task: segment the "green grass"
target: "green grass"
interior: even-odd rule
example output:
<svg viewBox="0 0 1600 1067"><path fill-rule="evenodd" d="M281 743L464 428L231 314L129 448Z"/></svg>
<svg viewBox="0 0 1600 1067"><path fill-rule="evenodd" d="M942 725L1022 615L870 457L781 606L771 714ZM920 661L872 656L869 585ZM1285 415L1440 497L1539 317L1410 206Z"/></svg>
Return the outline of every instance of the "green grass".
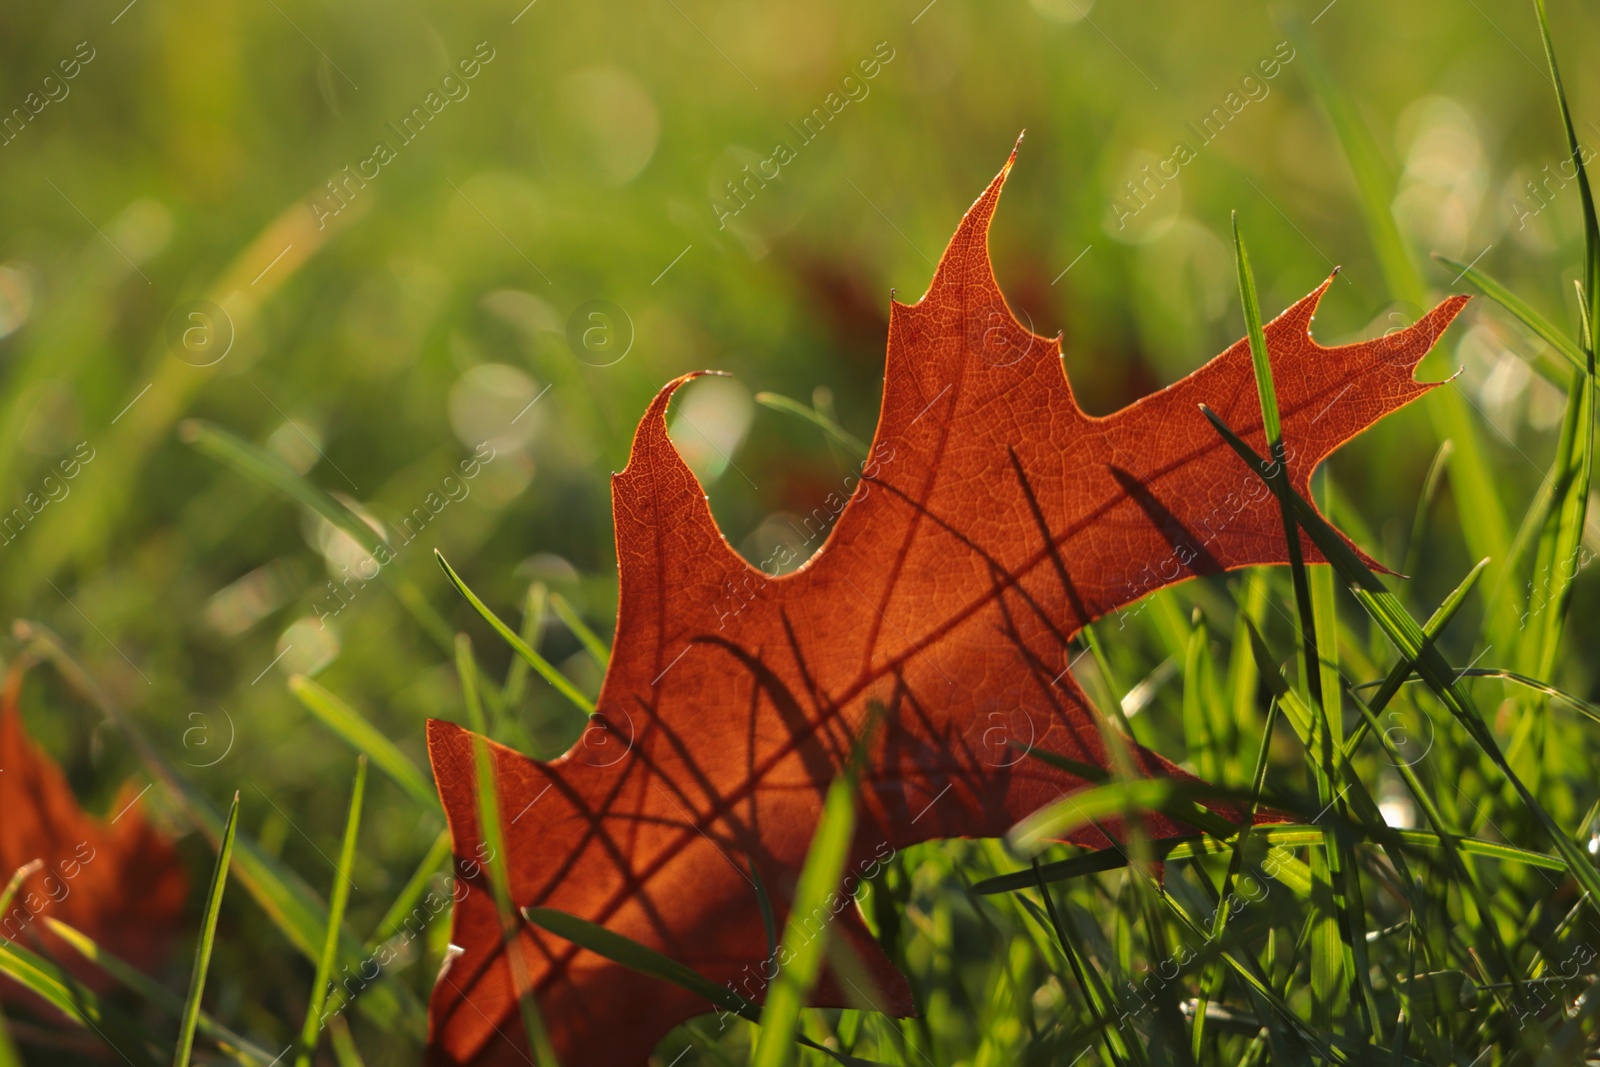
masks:
<svg viewBox="0 0 1600 1067"><path fill-rule="evenodd" d="M439 715L544 758L564 750L593 709L617 600L606 475L624 465L635 419L664 380L700 366L734 370L750 410L705 489L731 543L753 559L862 463L876 410L889 290L914 300L957 217L1029 126L991 241L1003 288L1041 334L1065 328L1068 373L1085 407L1100 414L1178 377L1241 336L1251 337L1266 424L1276 423L1259 323L1343 264L1314 327L1323 344L1378 335L1452 290L1481 292L1422 375L1465 374L1340 450L1302 500L1272 476L1290 534L1306 533L1333 565L1252 570L1185 584L1079 636L1078 678L1106 719L1216 784L1203 791L1109 775L995 840L934 842L898 853L858 905L923 1008L916 1019L799 1006L815 966L853 961L813 941L763 1009L614 934L551 911L515 914L498 862L486 865L508 935L523 920L703 996L737 1022L680 1026L657 1050L659 1064L1565 1064L1600 1055L1600 692L1592 477L1600 230L1584 164L1600 123L1596 12L1582 4L1292 3L1280 13L1036 0L1000 5L540 5L464 3L450 15L406 0L386 8L283 5L7 12L3 108L19 104L85 38L98 55L5 151L0 289L0 505L23 500L84 440L96 457L0 551L13 658L36 655L24 716L91 810L106 811L129 776L179 842L194 884L181 943L148 975L55 921L63 957L0 941L0 971L53 1009L5 1003L0 1064L197 1063L411 1064L421 1054L428 988L448 947L448 911L410 922L448 875L449 842L428 775L422 720ZM501 58L326 231L309 222L304 200L480 38ZM896 61L725 230L704 202L882 39ZM1296 56L1123 231L1107 208L1283 39ZM1197 839L1092 853L1051 843L1077 820L1159 811L1197 827ZM172 309L201 295L232 309L236 348L212 369L176 360L167 336ZM626 308L638 337L625 360L604 369L572 357L565 319L600 297ZM850 813L842 777L808 863L803 894L824 893ZM1297 821L1236 834L1203 807L1215 799L1288 811ZM633 86L599 119L569 97L595 71ZM1312 504L1407 579L1368 571L1317 519ZM616 178L617 154L655 122L661 133L638 176ZM381 951L394 961L352 1001L336 978ZM492 775L481 758L484 824L498 856ZM97 964L109 981L86 988L65 951ZM470 480L461 463L487 437L497 451Z"/></svg>

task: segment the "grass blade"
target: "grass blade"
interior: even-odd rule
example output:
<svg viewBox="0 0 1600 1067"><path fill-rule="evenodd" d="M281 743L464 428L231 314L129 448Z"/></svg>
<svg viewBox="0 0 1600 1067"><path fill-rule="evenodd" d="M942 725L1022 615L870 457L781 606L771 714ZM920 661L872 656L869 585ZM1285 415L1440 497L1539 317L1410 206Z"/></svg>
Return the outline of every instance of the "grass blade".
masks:
<svg viewBox="0 0 1600 1067"><path fill-rule="evenodd" d="M537 1067L555 1067L557 1061L533 995L532 982L526 965L510 886L508 862L503 835L495 768L488 747L484 714L478 696L478 678L470 638L463 633L456 636L456 663L473 740L478 790L478 814L483 840L491 852L484 864L497 908L505 950L524 1031ZM480 611L487 611L473 598Z"/></svg>
<svg viewBox="0 0 1600 1067"><path fill-rule="evenodd" d="M367 768L367 757L359 754L344 835L330 898L327 926L323 949L318 962L306 1015L301 1031L295 1063L297 1067L310 1067L324 1022L323 1008L339 951L340 935L351 883L350 878L362 814Z"/></svg>
<svg viewBox="0 0 1600 1067"><path fill-rule="evenodd" d="M610 658L610 647L596 635L587 625L568 601L558 593L552 593L549 599L550 605L556 614L580 642L603 670L608 667Z"/></svg>
<svg viewBox="0 0 1600 1067"><path fill-rule="evenodd" d="M464 582L437 548L434 554L441 567L457 590L516 652L559 692L588 716L594 713L595 705L586 697L560 672L499 618Z"/></svg>
<svg viewBox="0 0 1600 1067"><path fill-rule="evenodd" d="M821 430L831 439L845 449L858 460L865 460L868 456L868 446L823 413L785 396L770 392L759 392L754 397L756 402L771 409L797 416L810 422Z"/></svg>
<svg viewBox="0 0 1600 1067"><path fill-rule="evenodd" d="M779 971L768 991L760 1018L760 1032L751 1060L753 1067L790 1067L795 1058L795 1037L805 999L819 976L828 939L828 897L837 892L855 830L855 771L854 764L828 787L821 817L806 857L787 920L778 957ZM817 931L808 931L804 922L820 913L824 918Z"/></svg>
<svg viewBox="0 0 1600 1067"><path fill-rule="evenodd" d="M760 1008L727 986L711 981L692 969L627 937L615 933L599 925L554 909L539 907L526 907L521 912L529 922L585 949L637 972L665 981L703 997L711 1004L753 1022L760 1022Z"/></svg>
<svg viewBox="0 0 1600 1067"><path fill-rule="evenodd" d="M548 602L548 591L543 582L531 582L524 600L522 625L520 635L524 643L533 648L537 646L544 623L546 609ZM508 712L519 707L526 688L529 664L525 658L519 655L510 660L503 689L504 702Z"/></svg>
<svg viewBox="0 0 1600 1067"><path fill-rule="evenodd" d="M173 1061L174 1067L188 1067L196 1029L201 1011L201 1002L214 943L217 924L231 860L240 807L239 795L236 790L231 804L206 901L202 928L196 949L189 991L183 1007L178 1039Z"/></svg>
<svg viewBox="0 0 1600 1067"><path fill-rule="evenodd" d="M1365 942L1357 908L1350 906L1360 896L1353 855L1330 828L1322 850L1311 851L1314 916L1311 969L1314 1014L1318 1025L1328 1029L1346 991L1354 984L1362 988L1361 1020L1370 1034L1375 1003L1365 981L1365 968L1359 965ZM1324 810L1343 805L1343 791L1335 793L1336 765L1337 671L1324 663L1317 640L1319 605L1302 554L1300 539L1293 512L1279 493L1282 521L1299 623L1303 665L1302 675L1312 713L1311 755L1319 804ZM1257 389L1272 462L1263 475L1288 488L1287 458L1253 273L1235 212L1232 225L1239 287L1245 316ZM1320 607L1329 622L1333 618L1331 575Z"/></svg>
<svg viewBox="0 0 1600 1067"><path fill-rule="evenodd" d="M1584 371L1587 360L1582 350L1537 311L1503 285L1477 268L1463 264L1435 252L1433 258L1448 269L1455 271L1487 296L1503 307L1531 331L1554 349L1578 371ZM1559 379L1556 384L1565 384L1565 379Z"/></svg>
<svg viewBox="0 0 1600 1067"><path fill-rule="evenodd" d="M313 485L277 456L219 426L197 419L189 419L179 426L179 437L185 444L291 499L317 514L347 534L369 554L388 544L370 526L331 495Z"/></svg>
<svg viewBox="0 0 1600 1067"><path fill-rule="evenodd" d="M1214 916L1210 939L1212 943L1221 944L1226 934L1228 922L1232 918L1235 884L1244 861L1245 851L1252 836L1253 823L1264 787L1270 749L1270 742L1279 708L1275 700L1269 710L1252 778L1250 820L1241 830L1232 846L1228 869L1225 873ZM1194 1010L1191 1037L1191 1055L1197 1059L1201 1056L1204 1042L1204 1024L1208 1006L1220 992L1225 974L1221 960L1215 960L1205 966Z"/></svg>
<svg viewBox="0 0 1600 1067"><path fill-rule="evenodd" d="M14 873L4 889L0 891L0 915L7 913L17 893L25 881L31 876L44 868L44 863L42 859L35 859L19 867Z"/></svg>
<svg viewBox="0 0 1600 1067"><path fill-rule="evenodd" d="M397 746L367 721L358 711L316 682L296 674L289 679L288 688L314 716L366 758L405 792L427 810L438 810L440 805L436 791L419 769Z"/></svg>
<svg viewBox="0 0 1600 1067"><path fill-rule="evenodd" d="M1534 0L1534 6L1570 156L1575 168L1583 215L1585 252L1583 291L1587 298L1587 305L1584 310L1587 363L1585 371L1593 384L1593 338L1600 337L1600 227L1592 189L1586 172L1582 147L1577 137L1562 79L1556 59L1544 0Z"/></svg>
<svg viewBox="0 0 1600 1067"><path fill-rule="evenodd" d="M49 930L81 956L153 1005L176 1018L182 1018L185 1006L185 1000L162 984L108 951L81 931L50 916L43 916L42 920ZM273 1061L273 1056L264 1049L223 1025L202 1010L197 1017L197 1030L216 1040L220 1048L241 1064L265 1067Z"/></svg>
<svg viewBox="0 0 1600 1067"><path fill-rule="evenodd" d="M330 1041L338 1067L366 1067L361 1056L345 1021L342 1017L335 1017L330 1022Z"/></svg>
<svg viewBox="0 0 1600 1067"><path fill-rule="evenodd" d="M0 1067L23 1067L20 1056L10 1038L3 1012L0 1012Z"/></svg>
<svg viewBox="0 0 1600 1067"><path fill-rule="evenodd" d="M1407 544L1405 557L1400 572L1407 575L1414 574L1420 557L1428 516L1454 447L1452 442L1447 439L1439 447L1425 477Z"/></svg>
<svg viewBox="0 0 1600 1067"><path fill-rule="evenodd" d="M1453 619L1467 596L1489 564L1487 559L1480 561L1445 599L1423 626L1424 640L1431 645ZM1385 707L1411 674L1415 666L1415 660L1401 656L1384 680L1378 684L1379 690L1369 704L1374 717ZM1363 719L1352 731L1344 746L1345 758L1351 758L1369 729L1367 720Z"/></svg>
<svg viewBox="0 0 1600 1067"><path fill-rule="evenodd" d="M1575 377L1570 390L1557 462L1559 472L1553 483L1553 509L1536 557L1535 582L1547 577L1547 593L1535 637L1537 653L1532 672L1538 677L1551 680L1576 577L1582 565L1581 554L1593 466L1594 380L1593 355L1591 351L1585 373Z"/></svg>

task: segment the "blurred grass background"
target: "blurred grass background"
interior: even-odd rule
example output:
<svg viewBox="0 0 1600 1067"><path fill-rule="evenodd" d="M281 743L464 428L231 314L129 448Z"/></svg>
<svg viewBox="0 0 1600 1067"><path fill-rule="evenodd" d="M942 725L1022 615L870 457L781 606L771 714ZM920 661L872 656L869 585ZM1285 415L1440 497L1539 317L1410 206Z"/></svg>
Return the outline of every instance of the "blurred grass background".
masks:
<svg viewBox="0 0 1600 1067"><path fill-rule="evenodd" d="M1064 332L1069 375L1086 409L1104 414L1189 372L1242 334L1226 220L1239 210L1269 317L1342 265L1315 327L1325 345L1383 332L1419 311L1390 286L1362 223L1355 182L1307 79L1317 55L1374 133L1394 188L1392 211L1418 262L1435 251L1490 271L1566 328L1582 240L1574 185L1552 175L1566 156L1531 10L1450 0L1252 5L1023 0L872 5L643 0L637 4L199 3L188 0L100 0L8 8L0 17L0 109L17 108L0 155L0 505L21 504L65 456L94 458L0 548L0 588L8 616L43 620L217 804L242 790L241 830L326 892L354 760L286 689L289 674L316 675L424 766L423 719L464 717L451 657L395 598L395 578L410 581L453 628L483 629L429 558L436 547L508 618L536 579L563 594L606 636L616 598L607 473L621 467L637 416L666 379L703 366L734 373L688 390L673 426L733 544L758 561L836 489L850 462L809 425L753 403L759 390L834 403L843 427L867 440L875 417L890 292L916 299L959 216L1028 130L991 237L998 276L1014 307L1040 333ZM1538 343L1480 299L1423 367L1467 399L1494 487L1513 516L1534 496L1555 442L1563 395L1528 369ZM186 418L204 419L258 444L392 533L421 506L430 519L385 574L340 606L329 590L365 558L354 539L179 440ZM1375 556L1398 568L1436 439L1427 399L1344 449L1330 467ZM242 893L225 907L207 1004L253 1034L293 1035L312 970ZM140 760L89 706L41 674L27 720L91 807L101 811ZM351 928L372 928L443 824L375 775L354 878ZM1582 48L1600 29L1600 12L1558 0L1552 10L1582 142L1600 145L1600 83ZM504 735L549 756L571 732L562 700L536 678L504 722ZM1595 691L1593 584L1580 583L1560 678L1571 693ZM1440 538L1418 560L1413 604L1434 605L1477 558L1459 538ZM567 629L552 620L540 647L591 695L601 677ZM408 144L392 130L468 59L488 57ZM776 180L751 184L735 218L727 184L760 167L781 140L796 150ZM373 178L329 190L382 139L397 150ZM807 143L791 129L833 94L855 96ZM485 441L495 455L453 500L443 481ZM410 1062L415 1046L369 1034L369 1062ZM1208 142L1194 129L1233 93L1248 100ZM1181 141L1195 150L1175 181L1145 182ZM446 929L405 980L425 995ZM1435 519L1444 530L1472 524L1447 489ZM1429 266L1429 295L1465 290L1444 267ZM480 656L498 674L510 657L483 630ZM190 835L196 883L209 868L209 845ZM183 988L188 958L178 951L167 977ZM1180 737L1153 745L1181 757Z"/></svg>

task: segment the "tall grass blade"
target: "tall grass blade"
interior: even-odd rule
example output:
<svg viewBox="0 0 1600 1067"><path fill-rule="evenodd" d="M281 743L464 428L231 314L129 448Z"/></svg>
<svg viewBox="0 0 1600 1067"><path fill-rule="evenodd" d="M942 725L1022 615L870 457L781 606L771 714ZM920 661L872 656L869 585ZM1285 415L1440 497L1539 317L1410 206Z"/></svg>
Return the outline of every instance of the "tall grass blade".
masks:
<svg viewBox="0 0 1600 1067"><path fill-rule="evenodd" d="M48 929L77 953L129 989L174 1018L181 1019L185 1008L185 1000L167 987L108 951L83 932L50 916L43 916L42 920ZM215 1039L221 1050L240 1064L265 1067L275 1059L271 1053L220 1023L202 1009L197 1016L197 1031Z"/></svg>
<svg viewBox="0 0 1600 1067"><path fill-rule="evenodd" d="M1418 501L1400 573L1407 575L1414 574L1421 555L1428 517L1454 447L1453 442L1448 439L1441 443L1427 472Z"/></svg>
<svg viewBox="0 0 1600 1067"><path fill-rule="evenodd" d="M439 810L439 801L436 791L415 764L389 739L369 723L361 713L315 681L296 674L289 679L288 688L315 717L367 759L426 810Z"/></svg>
<svg viewBox="0 0 1600 1067"><path fill-rule="evenodd" d="M310 1067L317 1046L320 1033L326 1022L323 1011L339 951L340 935L349 894L357 841L362 815L368 761L365 755L358 755L357 766L341 848L330 898L326 933L317 966L305 1019L301 1030L295 1062L296 1067Z"/></svg>
<svg viewBox="0 0 1600 1067"><path fill-rule="evenodd" d="M1583 351L1536 310L1502 284L1479 269L1437 253L1432 257L1446 268L1455 272L1503 307L1566 360L1573 369L1583 372L1587 361ZM1561 369L1559 363L1541 368L1556 384L1566 386L1566 375L1556 376Z"/></svg>
<svg viewBox="0 0 1600 1067"><path fill-rule="evenodd" d="M576 688L555 666L551 664L499 618L465 583L437 548L434 556L449 579L458 591L514 650L548 682L576 707L587 715L594 714L595 705Z"/></svg>
<svg viewBox="0 0 1600 1067"><path fill-rule="evenodd" d="M805 1000L818 979L825 957L832 915L827 902L840 885L855 829L855 764L831 783L824 800L822 815L806 857L785 926L778 957L779 971L768 989L760 1019L760 1031L751 1060L753 1067L788 1067L795 1062L795 1038ZM816 930L808 929L807 921L815 922L820 917Z"/></svg>
<svg viewBox="0 0 1600 1067"><path fill-rule="evenodd" d="M588 626L567 599L558 593L552 593L549 600L551 608L579 641L603 670L608 667L610 658L610 647Z"/></svg>
<svg viewBox="0 0 1600 1067"><path fill-rule="evenodd" d="M523 614L520 637L529 648L537 648L543 628L549 594L543 582L534 581L530 584L523 603ZM509 661L503 692L508 712L519 708L523 697L530 668L528 660L520 654Z"/></svg>
<svg viewBox="0 0 1600 1067"><path fill-rule="evenodd" d="M456 664L473 741L478 793L478 812L482 838L490 853L483 863L496 904L503 941L523 1028L537 1067L556 1067L557 1059L534 997L533 984L525 957L510 885L509 864L503 833L495 769L486 738L486 723L478 692L478 676L470 638L463 632L456 637Z"/></svg>
<svg viewBox="0 0 1600 1067"><path fill-rule="evenodd" d="M1558 107L1566 136L1569 155L1575 169L1582 210L1585 253L1582 292L1587 298L1583 317L1587 327L1583 331L1588 358L1585 372L1592 381L1594 376L1593 357L1594 337L1600 337L1600 227L1592 188L1585 168L1584 151L1577 137L1563 82L1556 59L1544 0L1534 0L1534 6Z"/></svg>
<svg viewBox="0 0 1600 1067"><path fill-rule="evenodd" d="M766 407L802 418L816 426L858 460L865 460L868 456L868 446L859 439L845 430L826 414L783 395L770 392L760 392L754 398L756 402Z"/></svg>
<svg viewBox="0 0 1600 1067"><path fill-rule="evenodd" d="M42 859L35 859L24 864L14 872L3 890L0 890L0 916L8 912L15 897L24 882L30 877L44 868L44 863Z"/></svg>
<svg viewBox="0 0 1600 1067"><path fill-rule="evenodd" d="M1370 1033L1374 1001L1358 958L1365 954L1359 909L1351 904L1360 897L1353 855L1330 829L1322 850L1311 851L1314 917L1311 963L1311 984L1317 1025L1328 1028L1352 983L1362 989L1361 1018ZM1324 579L1326 594L1319 605L1325 620L1318 620L1319 606L1303 556L1293 512L1280 496L1282 520L1299 622L1304 681L1313 717L1311 754L1319 803L1325 809L1342 805L1343 792L1335 793L1335 763L1338 672L1323 660L1317 638L1320 623L1333 621L1331 575ZM1232 225L1239 288L1245 316L1256 383L1272 463L1264 475L1288 488L1287 456L1253 274L1235 212Z"/></svg>
<svg viewBox="0 0 1600 1067"><path fill-rule="evenodd" d="M239 794L236 790L231 804L210 886L207 894L201 933L196 948L188 995L184 1003L173 1063L174 1067L188 1067L193 1046L194 1036L201 1012L201 1004L232 854L240 807Z"/></svg>
<svg viewBox="0 0 1600 1067"><path fill-rule="evenodd" d="M189 419L180 425L179 438L203 454L247 476L287 497L320 516L348 535L370 554L380 547L388 548L387 542L357 515L330 494L316 487L277 456L219 426L197 419Z"/></svg>

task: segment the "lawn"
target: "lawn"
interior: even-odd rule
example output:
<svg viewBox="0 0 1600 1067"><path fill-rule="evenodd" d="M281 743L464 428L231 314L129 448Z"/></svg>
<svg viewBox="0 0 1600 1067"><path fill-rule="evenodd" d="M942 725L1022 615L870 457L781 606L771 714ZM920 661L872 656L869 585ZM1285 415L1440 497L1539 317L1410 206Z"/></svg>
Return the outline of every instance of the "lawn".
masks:
<svg viewBox="0 0 1600 1067"><path fill-rule="evenodd" d="M669 433L733 551L774 576L802 567L872 476L892 300L917 301L965 213L1021 140L987 244L1016 322L1061 346L1076 404L1105 417L1184 378L1335 275L1311 328L1324 346L1394 337L1453 294L1473 295L1416 372L1443 385L1360 433L1318 469L1305 494L1377 567L1369 568L1270 472L1249 493L1335 565L1247 566L1129 595L1071 638L1071 670L1117 753L1126 735L1213 786L1133 779L1120 756L1088 768L1005 731L982 744L1079 779L1081 792L1000 828L879 853L848 905L908 982L917 1015L800 1006L819 972L858 973L839 936L804 940L779 912L765 933L800 962L749 997L699 978L705 1009L655 1046L654 1064L1583 1063L1600 1055L1600 645L1590 492L1600 241L1583 171L1600 143L1599 13L1580 3L1313 0L1266 6L1077 0L917 0L904 4L706 2L212 5L117 1L16 7L0 15L0 567L8 704L39 750L0 750L0 1064L420 1063L465 877L508 925L603 948L594 930L517 912L499 857L517 810L484 819L483 849L455 857L430 759L428 719L458 724L535 759L610 760L588 718L620 647L612 482L657 391L696 369L666 414ZM804 912L839 887L861 804L843 754L802 873L781 889ZM521 1035L567 1025L530 995L505 1015L529 1064L555 1058ZM769 596L758 582L703 597L716 620L746 623ZM1258 357L1246 406L1270 439L1276 384ZM1110 820L1121 828L1110 850L1060 843ZM1204 805L1281 817L1241 833ZM666 962L620 941L609 949L660 978ZM1145 820L1178 820L1182 843L1146 833Z"/></svg>

